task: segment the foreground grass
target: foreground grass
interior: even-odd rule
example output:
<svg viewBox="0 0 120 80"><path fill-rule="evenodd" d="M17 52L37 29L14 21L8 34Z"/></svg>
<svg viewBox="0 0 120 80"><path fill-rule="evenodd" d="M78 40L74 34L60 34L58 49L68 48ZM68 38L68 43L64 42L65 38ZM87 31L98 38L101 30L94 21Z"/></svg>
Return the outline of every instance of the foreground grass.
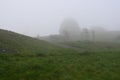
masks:
<svg viewBox="0 0 120 80"><path fill-rule="evenodd" d="M94 44L92 43L76 42L64 43L63 47L67 45L70 49L66 49L49 43L44 41L33 38L23 35L9 31L4 30L0 30L0 80L120 80L120 54L120 49L119 51L120 45L118 44L110 44L98 43ZM75 51L76 49L77 47L77 51ZM82 52L80 51L83 50Z"/></svg>
<svg viewBox="0 0 120 80"><path fill-rule="evenodd" d="M119 52L115 52L97 53L92 53L86 52L83 54L66 54L56 55L38 56L23 56L11 54L0 54L0 80L120 80L120 60L120 56Z"/></svg>

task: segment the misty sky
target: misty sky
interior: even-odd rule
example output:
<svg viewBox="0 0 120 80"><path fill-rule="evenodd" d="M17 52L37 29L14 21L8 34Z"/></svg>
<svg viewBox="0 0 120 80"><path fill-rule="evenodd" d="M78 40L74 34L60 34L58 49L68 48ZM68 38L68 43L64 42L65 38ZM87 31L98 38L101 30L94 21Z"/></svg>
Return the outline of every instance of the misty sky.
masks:
<svg viewBox="0 0 120 80"><path fill-rule="evenodd" d="M0 0L0 28L11 30L17 32L28 35L32 36L36 36L38 34L42 36L51 34L55 34L58 33L59 28L62 21L67 18L72 18L78 21L80 27L84 27L99 26L112 30L112 29L116 30L120 30L120 0Z"/></svg>

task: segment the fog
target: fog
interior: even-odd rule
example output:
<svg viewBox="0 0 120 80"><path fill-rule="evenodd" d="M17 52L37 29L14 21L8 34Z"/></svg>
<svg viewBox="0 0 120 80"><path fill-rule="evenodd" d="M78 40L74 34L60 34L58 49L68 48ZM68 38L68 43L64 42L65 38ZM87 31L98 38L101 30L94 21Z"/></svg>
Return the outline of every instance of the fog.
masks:
<svg viewBox="0 0 120 80"><path fill-rule="evenodd" d="M24 34L26 35L33 36L39 35L42 36L53 34L58 34L60 26L64 19L69 18L71 18L77 21L81 29L86 27L90 28L92 27L99 26L109 30L120 30L120 1L118 0L0 0L0 28L9 30Z"/></svg>

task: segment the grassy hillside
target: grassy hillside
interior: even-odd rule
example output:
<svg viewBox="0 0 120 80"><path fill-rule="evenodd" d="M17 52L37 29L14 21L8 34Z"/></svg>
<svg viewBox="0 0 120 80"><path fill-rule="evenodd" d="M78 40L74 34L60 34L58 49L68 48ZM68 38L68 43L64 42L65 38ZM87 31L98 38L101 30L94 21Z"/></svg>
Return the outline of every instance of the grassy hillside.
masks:
<svg viewBox="0 0 120 80"><path fill-rule="evenodd" d="M28 54L32 55L36 54L40 55L38 54L49 54L49 53L53 54L57 52L58 53L64 53L64 50L67 50L60 47L54 45L44 41L40 40L30 37L16 33L10 31L4 30L0 30L0 53L10 53L14 54L12 53L18 53L26 55L25 54L29 55Z"/></svg>
<svg viewBox="0 0 120 80"><path fill-rule="evenodd" d="M0 76L0 80L120 80L120 52L119 48L120 48L118 44L100 43L95 44L91 43L72 42L64 43L63 47L64 46L71 48L67 49L59 47L49 43L26 36L12 32L4 30L0 30ZM81 53L73 50L72 49L75 49L79 50L84 49L84 54L82 51ZM104 51L103 48L106 48ZM108 44L109 46L107 49Z"/></svg>

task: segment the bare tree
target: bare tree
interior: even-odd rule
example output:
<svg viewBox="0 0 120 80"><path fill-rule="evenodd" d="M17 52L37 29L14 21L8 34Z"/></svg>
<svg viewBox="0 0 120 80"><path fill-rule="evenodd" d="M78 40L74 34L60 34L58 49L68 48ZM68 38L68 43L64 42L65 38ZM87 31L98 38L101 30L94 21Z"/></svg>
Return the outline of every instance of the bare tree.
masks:
<svg viewBox="0 0 120 80"><path fill-rule="evenodd" d="M92 30L92 41L95 42L95 32L96 31Z"/></svg>
<svg viewBox="0 0 120 80"><path fill-rule="evenodd" d="M88 42L89 40L89 36L90 38L89 34L89 30L86 28L84 28L83 31L83 36L85 41Z"/></svg>

